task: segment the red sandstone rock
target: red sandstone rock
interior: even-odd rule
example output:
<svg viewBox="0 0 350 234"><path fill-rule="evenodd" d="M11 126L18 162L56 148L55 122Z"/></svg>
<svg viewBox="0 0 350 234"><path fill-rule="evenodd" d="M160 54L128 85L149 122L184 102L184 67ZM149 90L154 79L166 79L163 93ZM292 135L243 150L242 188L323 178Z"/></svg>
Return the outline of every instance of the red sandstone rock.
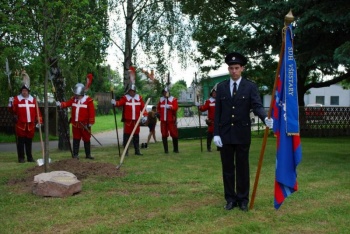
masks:
<svg viewBox="0 0 350 234"><path fill-rule="evenodd" d="M33 193L40 196L59 197L64 197L71 196L81 191L82 185L75 175L69 172L63 171L54 171L47 173L42 173L38 175L34 176Z"/></svg>

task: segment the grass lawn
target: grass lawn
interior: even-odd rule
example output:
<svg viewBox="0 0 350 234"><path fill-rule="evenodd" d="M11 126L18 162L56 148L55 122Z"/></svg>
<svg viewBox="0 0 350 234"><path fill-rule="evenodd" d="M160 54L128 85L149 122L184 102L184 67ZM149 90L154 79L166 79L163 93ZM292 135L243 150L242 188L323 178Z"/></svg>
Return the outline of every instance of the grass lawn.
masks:
<svg viewBox="0 0 350 234"><path fill-rule="evenodd" d="M94 133L115 130L115 121L113 115L104 115L102 116L96 116L95 121L95 123L92 128ZM0 143L16 142L15 141L15 136L14 134L10 134L0 133ZM117 124L118 129L123 128L123 122L119 121L121 120L121 114L117 114L116 116ZM34 136L33 141L40 141L40 136L38 131L37 131ZM49 140L58 140L58 136L53 136L49 135ZM45 139L44 128L42 128L43 138L44 139ZM72 136L71 127L70 125L70 136Z"/></svg>
<svg viewBox="0 0 350 234"><path fill-rule="evenodd" d="M35 166L29 163L21 164L16 163L16 153L0 153L0 233L350 233L348 223L350 211L350 150L349 137L320 138L302 138L303 159L297 170L298 174L299 190L287 198L278 211L273 208L275 153L275 140L269 136L266 148L254 209L246 213L236 209L229 211L223 210L224 202L220 160L218 152L200 152L198 140L180 140L180 154L170 153L164 156L161 143L151 144L147 150L143 150L144 156L131 155L125 158L124 163L120 170L126 173L124 177L111 178L92 176L82 180L83 190L77 195L65 198L42 198L27 192L15 185L7 185L10 178L25 178L25 170ZM115 147L99 147L92 150L97 162L104 162L118 165L120 159L115 156ZM253 137L250 156L251 174L251 188L253 187L262 139L261 137ZM69 158L69 153L51 149L50 158L56 160Z"/></svg>

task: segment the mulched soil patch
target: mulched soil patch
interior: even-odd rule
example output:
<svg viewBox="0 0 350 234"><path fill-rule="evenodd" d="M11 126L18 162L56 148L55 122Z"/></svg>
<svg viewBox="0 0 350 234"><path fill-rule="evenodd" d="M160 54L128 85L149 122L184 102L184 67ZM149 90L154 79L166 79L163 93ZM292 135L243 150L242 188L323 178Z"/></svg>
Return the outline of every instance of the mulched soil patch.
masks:
<svg viewBox="0 0 350 234"><path fill-rule="evenodd" d="M106 177L110 178L115 177L122 177L125 175L125 171L117 170L115 165L108 163L95 162L91 161L86 162L81 160L73 159L67 159L63 160L57 161L50 163L48 168L48 172L55 171L66 171L71 173L78 177L76 178L81 181L89 177ZM44 166L36 166L26 170L26 176L23 178L12 178L8 181L7 185L19 185L25 190L31 190L34 180L34 176L45 172Z"/></svg>

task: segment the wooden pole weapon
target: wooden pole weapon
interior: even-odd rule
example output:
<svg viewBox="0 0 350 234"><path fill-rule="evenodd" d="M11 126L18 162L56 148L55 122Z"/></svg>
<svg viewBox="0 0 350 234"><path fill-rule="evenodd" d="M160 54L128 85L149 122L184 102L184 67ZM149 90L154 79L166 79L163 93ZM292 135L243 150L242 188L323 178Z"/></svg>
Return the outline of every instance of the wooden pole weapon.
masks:
<svg viewBox="0 0 350 234"><path fill-rule="evenodd" d="M118 125L117 126L116 112L115 107L112 105L113 112L115 124L116 134L117 138L117 142L119 157L121 157L121 153L119 140ZM111 76L110 78L111 86L110 85L111 94L111 98L114 99L114 94L113 90L114 90Z"/></svg>
<svg viewBox="0 0 350 234"><path fill-rule="evenodd" d="M201 123L201 119L200 117L201 113L199 105L197 108L198 108L198 112L199 124L199 130L200 140L201 152L203 152L203 142L202 138ZM199 104L199 98L197 95L197 101Z"/></svg>
<svg viewBox="0 0 350 234"><path fill-rule="evenodd" d="M41 166L45 164L46 163L45 160L45 151L43 139L42 134L41 126L39 128L39 130L40 140L42 152L42 159L38 159L37 162L38 166ZM36 98L35 102L36 100L36 109L37 121L40 126L41 125L40 121L40 115L38 103ZM49 164L51 160L49 158L48 160Z"/></svg>
<svg viewBox="0 0 350 234"><path fill-rule="evenodd" d="M125 156L125 155L127 151L132 138L133 138L133 136L139 124L141 119L143 116L143 114L145 111L149 102L150 102L150 98L149 97L142 111L141 112L139 117L129 138L124 148L120 161L119 165L115 168L117 168L117 170L119 170L123 163Z"/></svg>
<svg viewBox="0 0 350 234"><path fill-rule="evenodd" d="M200 140L201 152L203 152L203 148L202 133L201 126L202 128L201 123L201 117L200 119L201 115L200 106L197 106L198 115L199 125L199 132ZM199 97L200 96L196 95L196 91L195 87L196 89L197 79L197 73L195 73L195 77L193 83L194 91L194 95L196 96L194 96L197 100L198 104L200 102Z"/></svg>

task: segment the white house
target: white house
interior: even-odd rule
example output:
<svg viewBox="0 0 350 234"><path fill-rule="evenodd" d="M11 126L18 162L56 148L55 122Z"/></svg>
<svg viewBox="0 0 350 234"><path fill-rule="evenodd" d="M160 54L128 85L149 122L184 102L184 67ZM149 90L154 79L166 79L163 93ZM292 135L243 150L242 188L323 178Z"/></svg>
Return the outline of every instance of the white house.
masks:
<svg viewBox="0 0 350 234"><path fill-rule="evenodd" d="M317 104L315 103L321 104L325 106L329 106L350 107L350 90L344 89L343 89L341 85L337 84L335 84L328 87L318 88L312 88L304 95L304 99L305 105L306 106L309 104ZM263 97L263 101L264 107L269 107L270 105L271 99L271 95L266 95Z"/></svg>
<svg viewBox="0 0 350 234"><path fill-rule="evenodd" d="M188 87L190 88L186 88L188 89L186 90L181 91L180 96L178 98L178 102L181 103L194 103L196 100L196 89L192 87Z"/></svg>
<svg viewBox="0 0 350 234"><path fill-rule="evenodd" d="M335 84L328 87L320 88L313 88L309 90L310 92L304 96L305 105L310 104L318 103L323 105L326 106L336 106L349 107L350 105L350 90L343 89L341 85L337 84Z"/></svg>

